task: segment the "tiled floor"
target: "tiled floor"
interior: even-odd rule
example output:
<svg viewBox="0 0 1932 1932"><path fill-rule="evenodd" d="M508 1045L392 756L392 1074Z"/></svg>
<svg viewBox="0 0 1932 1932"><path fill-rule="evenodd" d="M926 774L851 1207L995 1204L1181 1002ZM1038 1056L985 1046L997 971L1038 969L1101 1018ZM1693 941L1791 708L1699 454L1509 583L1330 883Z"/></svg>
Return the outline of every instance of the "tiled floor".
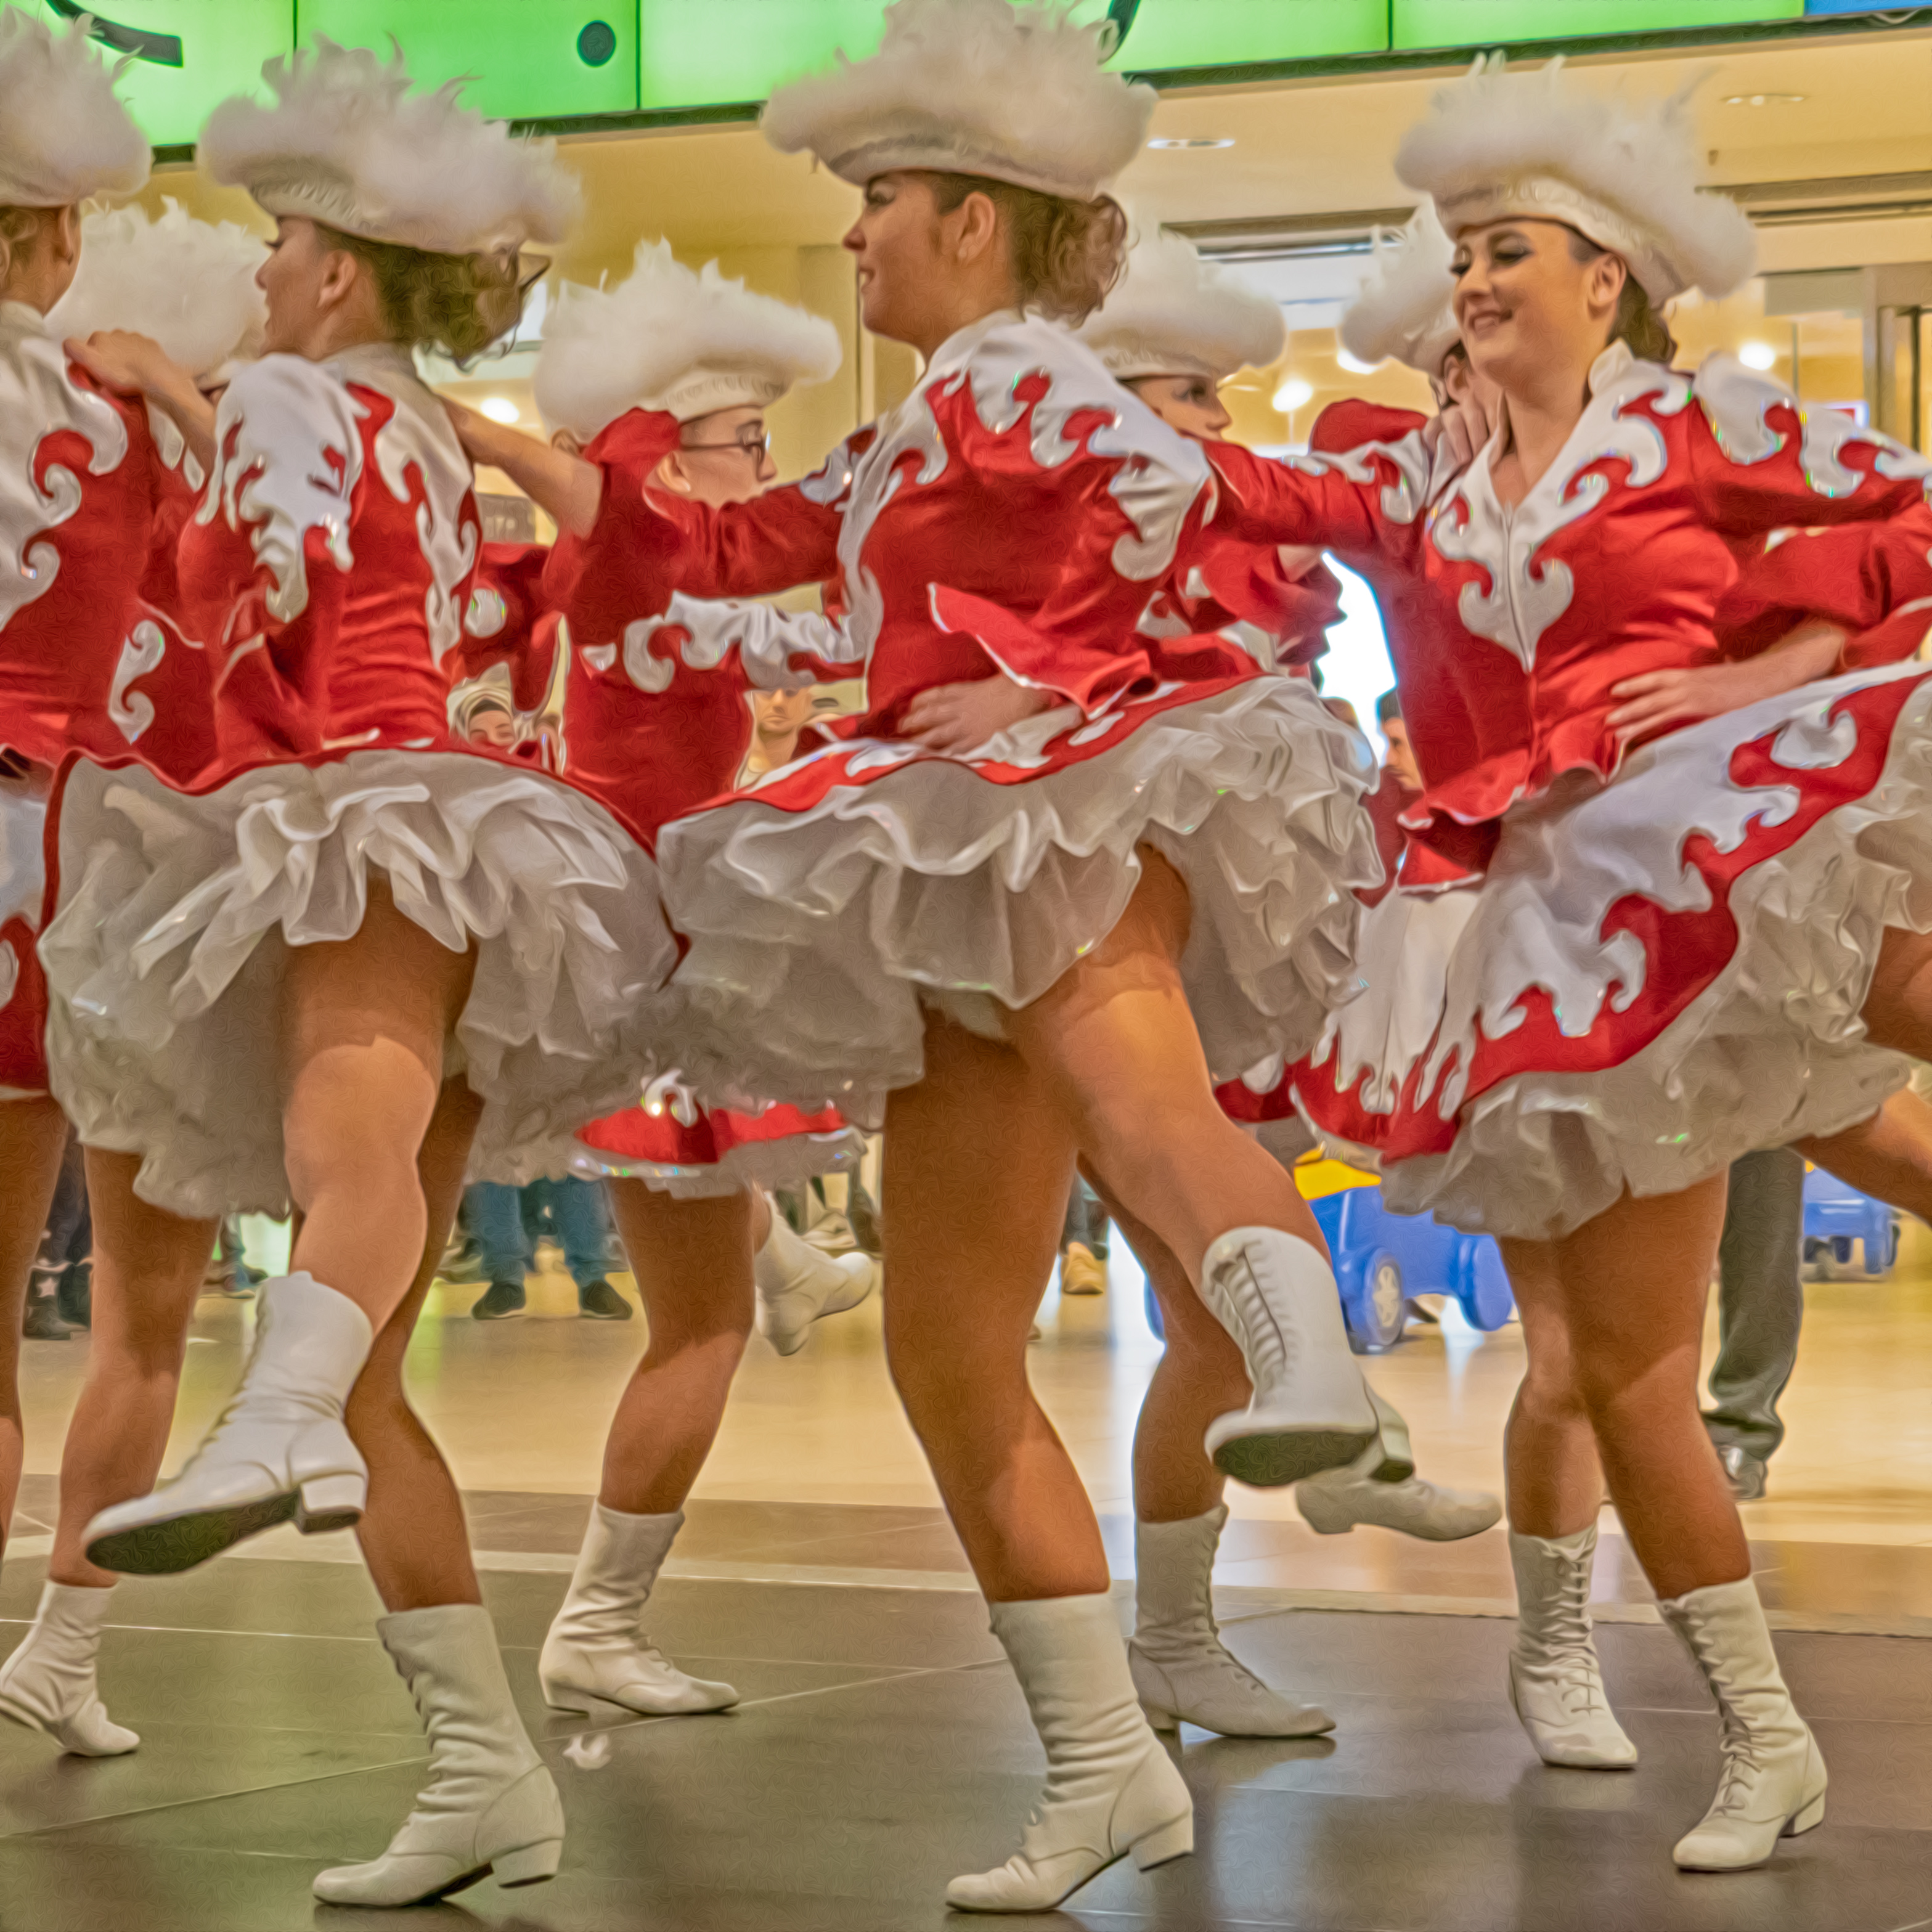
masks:
<svg viewBox="0 0 1932 1932"><path fill-rule="evenodd" d="M1003 1857L1036 1787L1039 1752L879 1360L876 1308L830 1323L790 1362L755 1344L652 1613L652 1635L682 1663L737 1684L745 1701L731 1715L601 1726L547 1712L535 1687L535 1651L571 1568L609 1406L642 1341L641 1325L578 1322L567 1282L533 1276L532 1319L487 1326L466 1318L475 1289L440 1289L411 1360L418 1396L467 1487L475 1539L516 1690L563 1787L572 1836L558 1882L511 1894L486 1885L436 1910L387 1916L315 1907L307 1886L318 1866L378 1850L418 1781L424 1748L412 1709L370 1633L376 1605L348 1539L274 1535L187 1577L123 1586L103 1669L110 1708L146 1737L133 1758L94 1765L56 1756L45 1739L0 1725L0 1932L243 1932L364 1924L836 1932L938 1927L945 1877ZM1932 1240L1914 1235L1894 1280L1816 1287L1772 1499L1746 1511L1787 1670L1822 1740L1834 1777L1830 1820L1754 1875L1679 1877L1668 1844L1709 1797L1716 1726L1607 1516L1596 1588L1612 1693L1645 1757L1632 1775L1552 1772L1533 1761L1501 1694L1510 1582L1500 1534L1442 1546L1372 1532L1318 1538L1282 1493L1238 1495L1216 1579L1231 1642L1262 1672L1335 1712L1335 1738L1316 1744L1184 1737L1180 1760L1199 1805L1198 1856L1148 1875L1113 1869L1049 1922L1122 1930L1298 1927L1371 1932L1932 1932ZM1046 1303L1033 1373L1100 1503L1118 1576L1132 1569L1126 1442L1156 1347L1138 1311L1138 1283L1119 1258L1104 1300ZM1514 1330L1480 1338L1454 1328L1422 1331L1372 1372L1410 1417L1424 1469L1445 1480L1494 1486L1501 1418L1521 1365ZM51 1522L60 1433L86 1357L82 1340L28 1349L28 1475L0 1590L0 1649L31 1613ZM236 1374L250 1318L234 1303L202 1303L176 1450L198 1434Z"/></svg>

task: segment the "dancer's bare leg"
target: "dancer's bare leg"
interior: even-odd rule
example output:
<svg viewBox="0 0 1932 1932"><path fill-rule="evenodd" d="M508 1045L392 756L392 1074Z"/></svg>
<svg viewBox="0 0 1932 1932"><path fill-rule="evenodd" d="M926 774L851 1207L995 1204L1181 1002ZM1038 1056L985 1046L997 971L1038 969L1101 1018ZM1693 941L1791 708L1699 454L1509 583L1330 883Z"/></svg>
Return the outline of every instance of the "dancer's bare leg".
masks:
<svg viewBox="0 0 1932 1932"><path fill-rule="evenodd" d="M86 1560L82 1532L97 1511L150 1490L158 1473L172 1426L190 1324L213 1246L218 1224L212 1220L177 1218L141 1200L133 1190L141 1160L136 1155L88 1148L84 1154L94 1244L91 1336L86 1379L68 1424L62 1463L59 1514L48 1575L58 1583L106 1588L118 1580Z"/></svg>
<svg viewBox="0 0 1932 1932"><path fill-rule="evenodd" d="M1827 1137L1815 1137L1792 1144L1798 1154L1861 1191L1932 1223L1932 1105L1908 1088L1892 1096L1876 1115L1844 1132Z"/></svg>
<svg viewBox="0 0 1932 1932"><path fill-rule="evenodd" d="M648 1348L620 1398L607 1442L598 1499L607 1508L632 1515L667 1515L681 1509L716 1437L753 1322L753 1193L750 1190L715 1198L677 1199L636 1179L620 1178L606 1184L613 1214L639 1288L649 1326Z"/></svg>
<svg viewBox="0 0 1932 1932"><path fill-rule="evenodd" d="M65 1144L67 1120L58 1103L48 1096L0 1101L0 1550L3 1549L17 1497L24 1455L24 1436L18 1387L22 1320L32 1267L45 1226Z"/></svg>
<svg viewBox="0 0 1932 1932"><path fill-rule="evenodd" d="M1591 1417L1582 1393L1569 1330L1556 1244L1507 1240L1501 1244L1526 1341L1526 1367L1506 1425L1504 1442L1508 1513L1510 1529L1548 1540L1570 1537L1596 1522L1606 1492Z"/></svg>
<svg viewBox="0 0 1932 1932"><path fill-rule="evenodd" d="M1074 1157L1064 1118L1020 1056L936 1016L928 1016L923 1081L890 1096L884 1144L886 1343L893 1378L983 1592L993 1602L1090 1595L1108 1588L1108 1571L1092 1507L1070 1457L1029 1386L1024 1358L1029 1329L1054 1259Z"/></svg>
<svg viewBox="0 0 1932 1932"><path fill-rule="evenodd" d="M1140 848L1143 874L1126 911L1108 935L1039 1000L1005 1016L1009 1037L1073 1124L1078 1145L1130 1211L1160 1237L1197 1283L1207 1248L1229 1228L1277 1227L1327 1252L1315 1217L1282 1168L1219 1108L1178 964L1186 942L1190 914L1185 881L1157 851Z"/></svg>
<svg viewBox="0 0 1932 1932"><path fill-rule="evenodd" d="M357 1530L362 1551L378 1592L390 1612L481 1602L460 1494L440 1451L409 1402L404 1379L408 1344L445 1247L461 1195L467 1156L482 1105L460 1077L444 1082L418 1156L417 1167L425 1209L426 1234L415 1277L403 1300L381 1331L346 1406L345 1421L369 1472L368 1500Z"/></svg>
<svg viewBox="0 0 1932 1932"><path fill-rule="evenodd" d="M284 977L284 1144L290 1191L304 1216L290 1264L356 1302L380 1331L419 1276L428 1219L416 1164L441 1092L444 1041L467 998L476 954L453 952L396 909L386 880L372 876L363 926L350 940L290 948Z"/></svg>

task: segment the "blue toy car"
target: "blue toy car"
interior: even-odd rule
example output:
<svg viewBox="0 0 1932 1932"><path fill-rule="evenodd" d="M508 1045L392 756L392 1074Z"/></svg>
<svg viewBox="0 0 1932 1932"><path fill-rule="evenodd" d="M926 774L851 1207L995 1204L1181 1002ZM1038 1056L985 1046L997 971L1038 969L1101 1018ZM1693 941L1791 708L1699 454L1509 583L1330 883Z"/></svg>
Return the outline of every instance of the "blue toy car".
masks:
<svg viewBox="0 0 1932 1932"><path fill-rule="evenodd" d="M1855 1243L1862 1248L1864 1272L1868 1278L1886 1274L1896 1263L1900 1242L1900 1219L1894 1209L1868 1196L1821 1168L1808 1168L1804 1185L1803 1253L1807 1264L1822 1264L1828 1258L1841 1265L1850 1264Z"/></svg>
<svg viewBox="0 0 1932 1932"><path fill-rule="evenodd" d="M1385 1208L1379 1184L1334 1162L1322 1162L1297 1171L1333 1256L1351 1346L1358 1354L1377 1354L1391 1349L1403 1335L1408 1299L1432 1293L1452 1297L1471 1326L1487 1331L1501 1328L1514 1313L1514 1298L1499 1251L1492 1238L1467 1235L1425 1216L1397 1215ZM1155 1334L1165 1334L1150 1288L1147 1314Z"/></svg>

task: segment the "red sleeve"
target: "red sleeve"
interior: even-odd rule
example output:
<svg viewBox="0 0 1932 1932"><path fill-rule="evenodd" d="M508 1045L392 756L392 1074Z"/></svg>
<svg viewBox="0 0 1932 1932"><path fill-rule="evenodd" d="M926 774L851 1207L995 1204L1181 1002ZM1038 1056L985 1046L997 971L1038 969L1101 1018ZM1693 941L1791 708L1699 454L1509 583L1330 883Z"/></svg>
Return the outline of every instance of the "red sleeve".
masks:
<svg viewBox="0 0 1932 1932"><path fill-rule="evenodd" d="M1884 521L1781 533L1760 554L1749 559L1718 610L1715 627L1720 646L1731 658L1754 655L1808 620L1827 620L1854 633L1840 656L1844 669L1860 669L1911 658L1932 628L1932 511L1922 504Z"/></svg>
<svg viewBox="0 0 1932 1932"><path fill-rule="evenodd" d="M596 526L586 537L560 536L544 580L545 594L580 636L602 641L620 638L626 622L662 613L674 591L700 598L761 596L824 580L836 573L841 514L834 502L819 502L818 481L775 489L748 502L716 510L645 488L662 458L678 446L679 424L668 412L632 410L608 427L584 452L604 472Z"/></svg>
<svg viewBox="0 0 1932 1932"><path fill-rule="evenodd" d="M1222 537L1259 548L1312 544L1334 550L1343 557L1411 559L1420 545L1434 464L1419 432L1423 418L1404 412L1380 412L1393 436L1351 442L1342 451L1279 460L1261 458L1236 444L1222 442L1205 446L1220 488L1212 526Z"/></svg>
<svg viewBox="0 0 1932 1932"><path fill-rule="evenodd" d="M504 664L511 673L513 701L520 711L538 710L551 684L558 626L544 601L543 587L550 548L539 544L484 543L482 547L464 614L461 640L448 667L453 682L477 676L494 664Z"/></svg>
<svg viewBox="0 0 1932 1932"><path fill-rule="evenodd" d="M1420 430L1430 418L1419 412L1392 407L1358 398L1346 398L1324 407L1310 430L1309 448L1312 452L1336 455L1365 445L1379 442L1395 446Z"/></svg>

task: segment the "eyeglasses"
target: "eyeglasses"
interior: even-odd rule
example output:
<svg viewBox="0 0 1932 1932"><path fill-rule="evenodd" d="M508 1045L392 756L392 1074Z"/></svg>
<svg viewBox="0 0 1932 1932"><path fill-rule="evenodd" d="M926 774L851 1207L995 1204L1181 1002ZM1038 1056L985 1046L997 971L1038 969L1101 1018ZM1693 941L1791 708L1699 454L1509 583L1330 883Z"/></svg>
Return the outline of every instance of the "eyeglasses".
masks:
<svg viewBox="0 0 1932 1932"><path fill-rule="evenodd" d="M686 451L736 451L761 464L769 454L771 439L769 431L748 432L736 439L725 442L683 443L680 447Z"/></svg>

